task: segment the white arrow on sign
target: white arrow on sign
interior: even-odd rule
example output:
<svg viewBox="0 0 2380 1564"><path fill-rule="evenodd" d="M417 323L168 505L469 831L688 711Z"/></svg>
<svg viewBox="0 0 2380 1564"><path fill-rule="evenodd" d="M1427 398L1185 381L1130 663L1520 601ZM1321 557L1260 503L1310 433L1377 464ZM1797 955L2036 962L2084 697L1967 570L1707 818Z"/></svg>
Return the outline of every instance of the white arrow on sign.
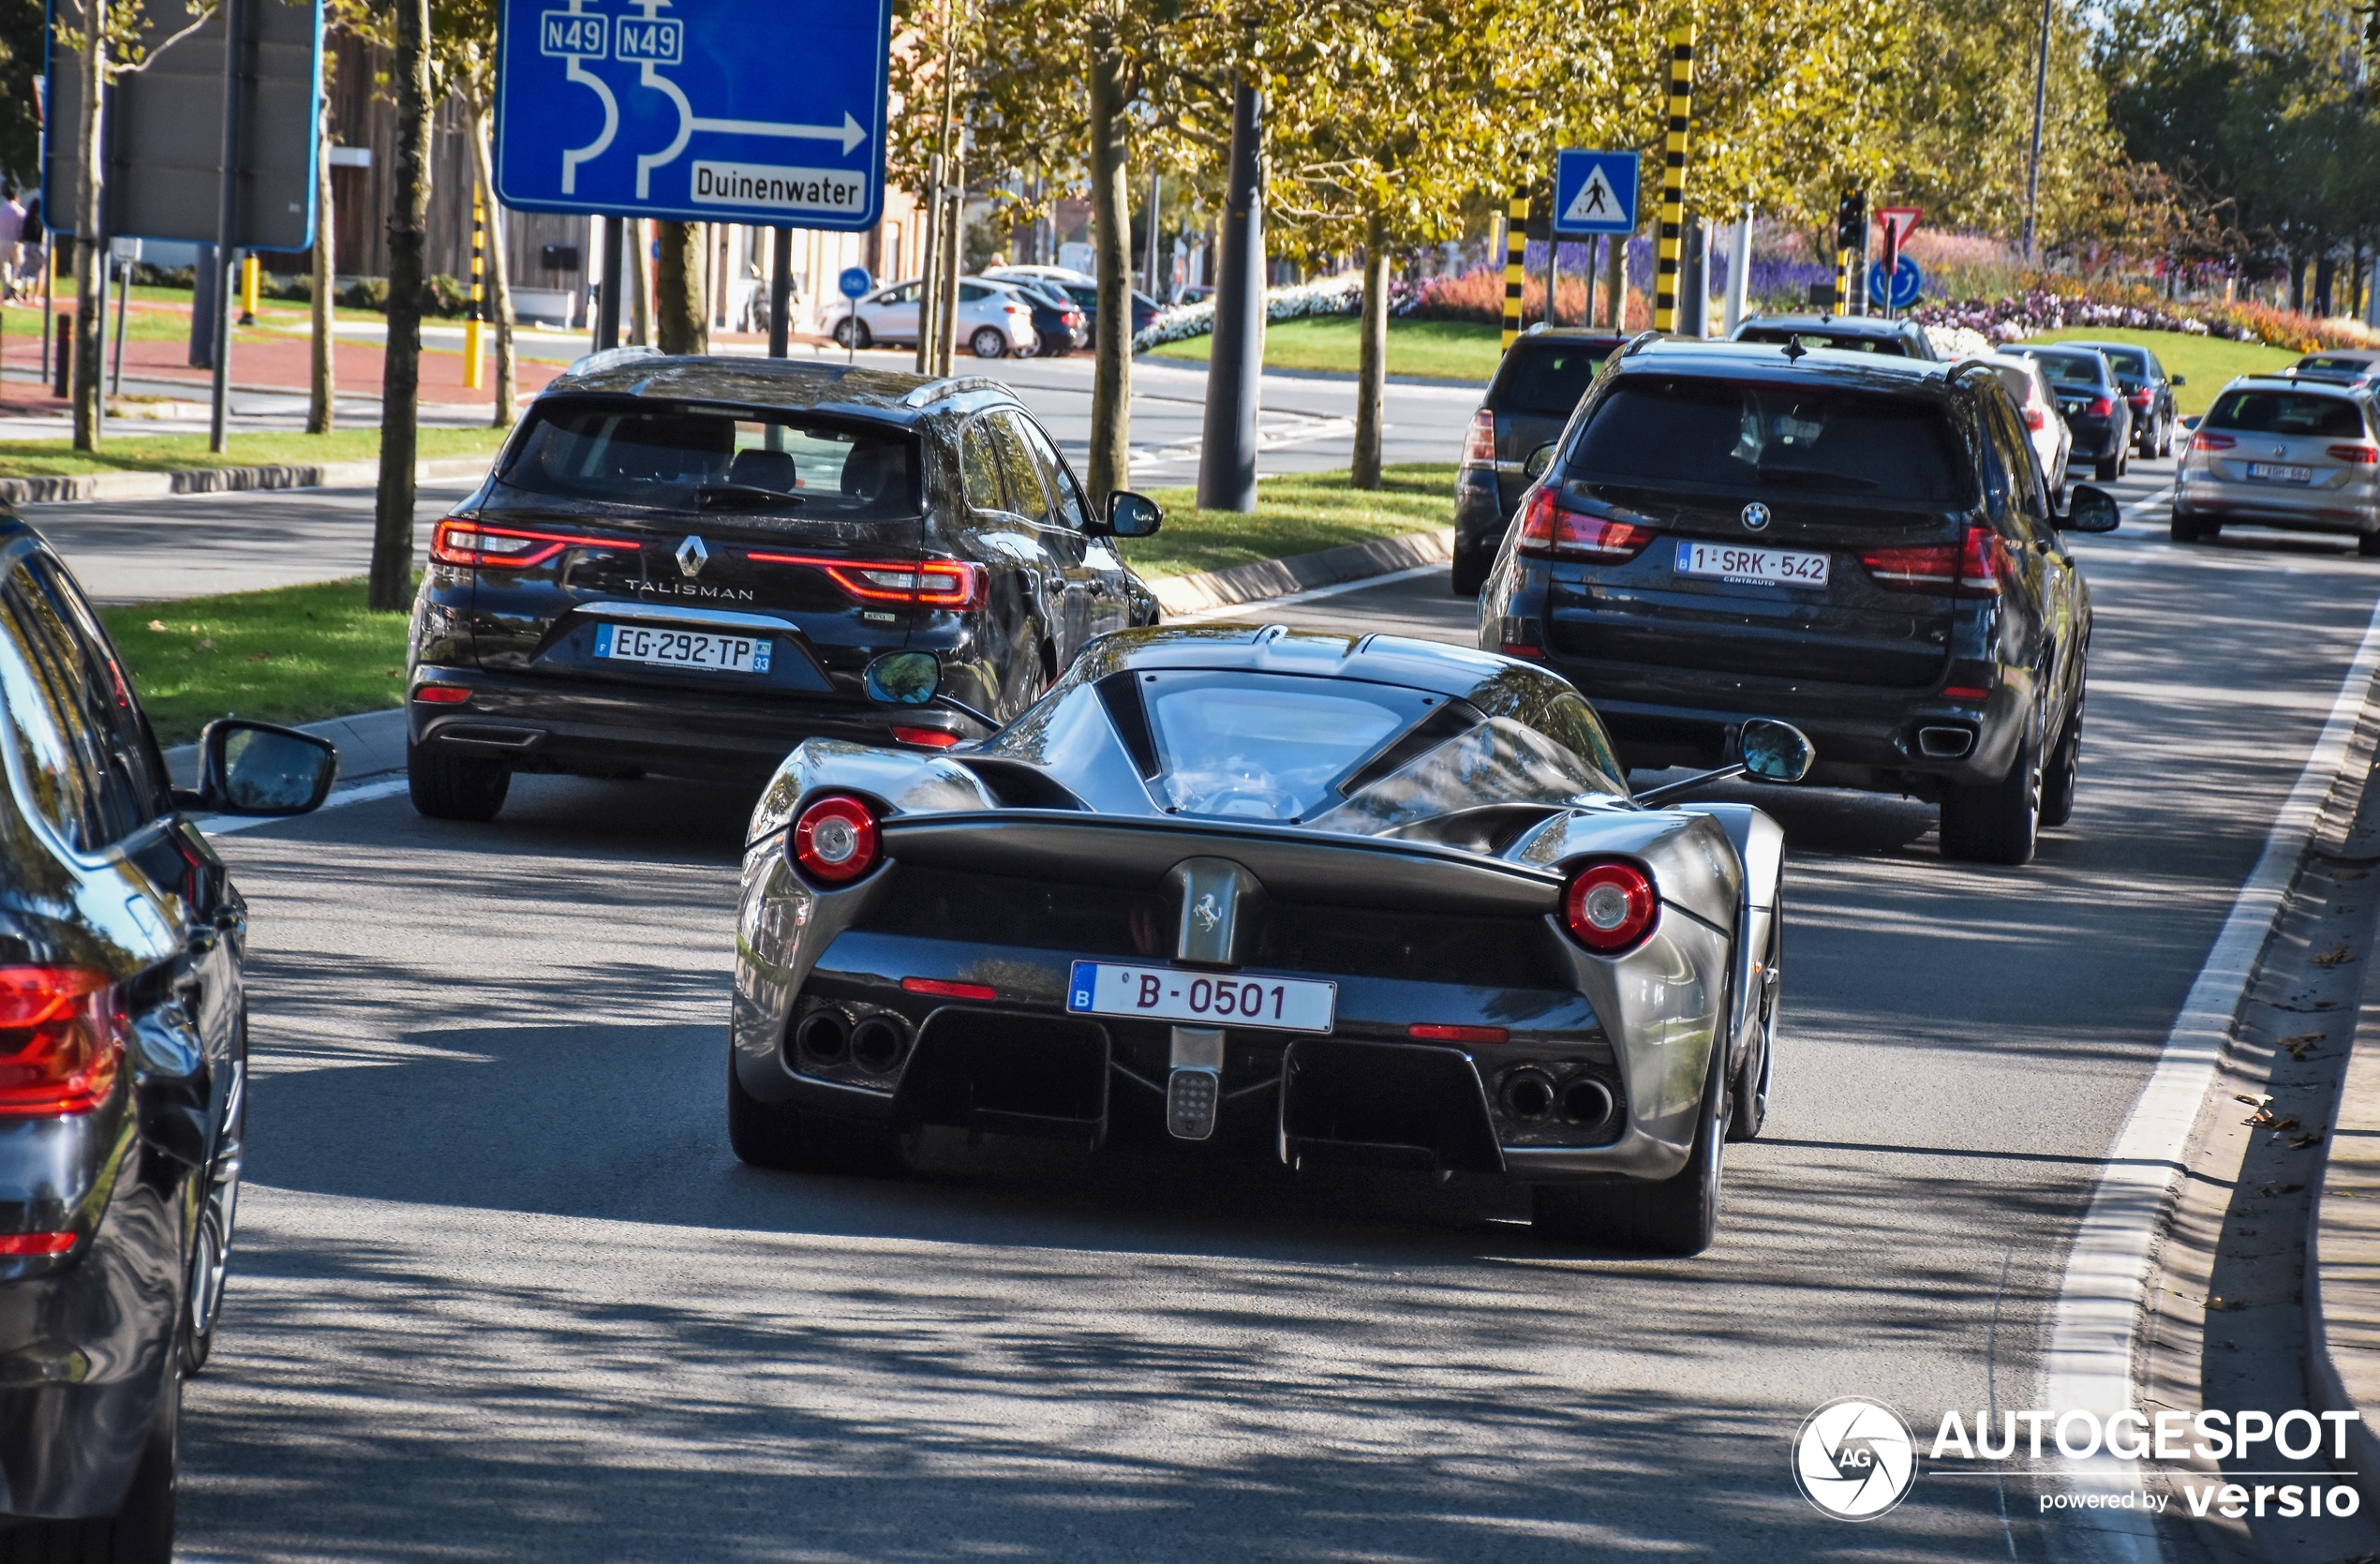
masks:
<svg viewBox="0 0 2380 1564"><path fill-rule="evenodd" d="M677 84L658 74L655 65L647 62L640 67L642 84L669 97L679 112L679 127L674 140L660 152L637 157L636 193L638 201L648 199L651 171L673 162L682 154L695 131L839 142L846 156L866 136L866 131L847 111L842 127L812 126L699 117L692 112L692 105Z"/></svg>
<svg viewBox="0 0 2380 1564"><path fill-rule="evenodd" d="M1588 179L1582 185L1563 213L1562 221L1567 225L1599 220L1611 221L1620 215L1620 202L1599 162L1591 166Z"/></svg>

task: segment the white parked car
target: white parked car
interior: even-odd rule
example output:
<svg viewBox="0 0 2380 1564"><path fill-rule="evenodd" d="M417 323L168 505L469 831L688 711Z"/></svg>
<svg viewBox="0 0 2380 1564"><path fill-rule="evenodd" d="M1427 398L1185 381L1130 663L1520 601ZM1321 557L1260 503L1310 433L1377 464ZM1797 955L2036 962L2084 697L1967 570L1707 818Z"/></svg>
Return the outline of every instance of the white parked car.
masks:
<svg viewBox="0 0 2380 1564"><path fill-rule="evenodd" d="M983 275L989 279L1000 280L1014 276L1027 276L1047 282L1096 286L1096 278L1072 268L1053 265L1027 263L990 268Z"/></svg>
<svg viewBox="0 0 2380 1564"><path fill-rule="evenodd" d="M958 340L978 358L1031 355L1037 347L1030 303L1010 290L985 278L961 277L957 308ZM923 283L916 278L885 286L830 317L833 340L840 346L914 345L917 340Z"/></svg>
<svg viewBox="0 0 2380 1564"><path fill-rule="evenodd" d="M2057 401L2038 360L2021 355L1995 353L1985 358L2005 383L2018 409L2039 460L2045 483L2054 495L2066 484L2073 440L2071 429L2060 411Z"/></svg>

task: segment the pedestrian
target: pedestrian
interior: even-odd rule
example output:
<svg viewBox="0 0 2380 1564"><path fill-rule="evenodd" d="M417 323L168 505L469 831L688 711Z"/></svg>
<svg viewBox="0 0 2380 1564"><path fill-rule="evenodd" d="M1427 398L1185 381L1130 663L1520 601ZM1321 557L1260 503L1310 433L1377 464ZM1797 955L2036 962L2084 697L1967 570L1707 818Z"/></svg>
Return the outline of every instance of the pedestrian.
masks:
<svg viewBox="0 0 2380 1564"><path fill-rule="evenodd" d="M22 209L17 272L28 295L37 295L40 290L37 283L47 258L46 231L42 217L42 203L40 194L37 191Z"/></svg>
<svg viewBox="0 0 2380 1564"><path fill-rule="evenodd" d="M0 301L11 300L15 296L18 256L27 211L20 201L18 187L12 183L0 184Z"/></svg>

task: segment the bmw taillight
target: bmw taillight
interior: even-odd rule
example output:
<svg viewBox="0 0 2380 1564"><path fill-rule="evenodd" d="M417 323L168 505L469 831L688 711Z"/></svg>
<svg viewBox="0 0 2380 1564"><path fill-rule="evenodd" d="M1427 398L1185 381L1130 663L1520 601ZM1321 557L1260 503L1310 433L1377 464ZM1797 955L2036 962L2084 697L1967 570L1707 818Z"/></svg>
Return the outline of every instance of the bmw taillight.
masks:
<svg viewBox="0 0 2380 1564"><path fill-rule="evenodd" d="M1540 487L1531 495L1522 510L1517 551L1526 557L1576 559L1606 563L1626 562L1640 554L1657 535L1656 529L1598 517L1569 510L1560 503L1557 490Z"/></svg>
<svg viewBox="0 0 2380 1564"><path fill-rule="evenodd" d="M1872 549L1858 556L1877 584L1889 589L1967 597L1999 596L2011 566L2004 541L1989 528L1971 527L1960 543Z"/></svg>
<svg viewBox="0 0 2380 1564"><path fill-rule="evenodd" d="M753 551L747 558L755 562L808 566L818 569L846 593L862 601L898 603L958 611L981 607L988 596L988 573L984 566L969 561L931 559L914 561L872 561Z"/></svg>
<svg viewBox="0 0 2380 1564"><path fill-rule="evenodd" d="M2110 397L2102 395L2095 398L2090 403L2087 410L2090 416L2101 417L2111 416L2113 410L2113 403Z"/></svg>
<svg viewBox="0 0 2380 1564"><path fill-rule="evenodd" d="M815 798L800 812L790 836L790 849L796 866L811 879L832 886L846 884L866 875L881 858L881 836L876 813L865 800L852 795L827 794Z"/></svg>
<svg viewBox="0 0 2380 1564"><path fill-rule="evenodd" d="M469 518L449 517L439 521L434 530L430 552L432 559L441 563L470 568L526 569L543 563L571 546L626 550L637 546L610 539L546 531L488 527Z"/></svg>
<svg viewBox="0 0 2380 1564"><path fill-rule="evenodd" d="M1573 938L1589 950L1601 955L1617 955L1636 946L1652 931L1659 917L1659 899L1648 876L1633 863L1610 859L1586 865L1574 873L1565 889L1562 905L1565 924Z"/></svg>
<svg viewBox="0 0 2380 1564"><path fill-rule="evenodd" d="M2353 465L2380 465L2380 448L2367 443L2339 443L2328 446L2327 453L2331 459Z"/></svg>
<svg viewBox="0 0 2380 1564"><path fill-rule="evenodd" d="M2201 430L2194 434L2189 447L2194 451L2210 451L2228 450L2234 448L2237 442L2233 436Z"/></svg>
<svg viewBox="0 0 2380 1564"><path fill-rule="evenodd" d="M68 965L0 966L0 1114L14 1116L73 1114L90 1111L106 1101L120 1071L126 1020L107 974Z"/></svg>
<svg viewBox="0 0 2380 1564"><path fill-rule="evenodd" d="M1493 469L1495 459L1495 414L1484 407L1478 410L1467 430L1460 465L1463 469Z"/></svg>

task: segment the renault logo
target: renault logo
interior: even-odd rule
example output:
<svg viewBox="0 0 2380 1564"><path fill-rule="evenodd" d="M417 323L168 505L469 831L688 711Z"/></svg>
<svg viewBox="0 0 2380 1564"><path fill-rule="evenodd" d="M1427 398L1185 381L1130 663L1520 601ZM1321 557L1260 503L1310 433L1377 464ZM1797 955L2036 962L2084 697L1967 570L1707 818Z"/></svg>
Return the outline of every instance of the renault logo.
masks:
<svg viewBox="0 0 2380 1564"><path fill-rule="evenodd" d="M1764 529L1771 521L1771 511L1763 504L1756 502L1744 506L1740 519L1747 529L1757 531Z"/></svg>
<svg viewBox="0 0 2380 1564"><path fill-rule="evenodd" d="M698 576L707 563L708 552L703 540L697 535L688 535L675 552L675 558L683 575L689 578Z"/></svg>

